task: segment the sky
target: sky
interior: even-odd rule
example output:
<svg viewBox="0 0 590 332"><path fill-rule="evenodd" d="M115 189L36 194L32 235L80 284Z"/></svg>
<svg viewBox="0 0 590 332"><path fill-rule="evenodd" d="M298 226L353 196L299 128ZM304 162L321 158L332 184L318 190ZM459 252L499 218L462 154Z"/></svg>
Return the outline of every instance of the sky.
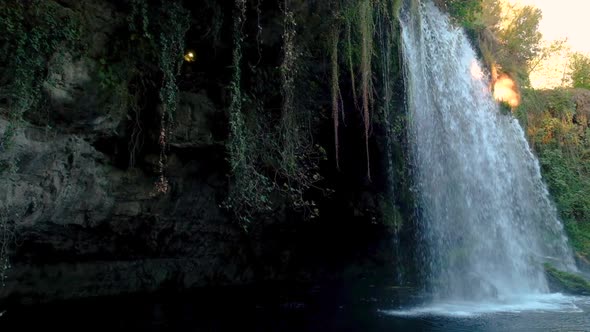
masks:
<svg viewBox="0 0 590 332"><path fill-rule="evenodd" d="M543 36L546 42L568 38L567 46L569 46L569 52L580 52L590 55L590 33L587 26L590 22L590 0L506 0L506 1L522 5L531 5L541 9L543 16L539 29ZM567 62L568 55L566 51L543 62L530 76L532 85L536 88L553 88L563 85L562 80L567 72L568 60Z"/></svg>
<svg viewBox="0 0 590 332"><path fill-rule="evenodd" d="M539 28L545 39L550 40L555 40L567 37L572 50L581 52L590 53L590 34L588 28L588 24L590 20L590 0L511 0L527 5L531 5L541 9L543 13L543 18Z"/></svg>

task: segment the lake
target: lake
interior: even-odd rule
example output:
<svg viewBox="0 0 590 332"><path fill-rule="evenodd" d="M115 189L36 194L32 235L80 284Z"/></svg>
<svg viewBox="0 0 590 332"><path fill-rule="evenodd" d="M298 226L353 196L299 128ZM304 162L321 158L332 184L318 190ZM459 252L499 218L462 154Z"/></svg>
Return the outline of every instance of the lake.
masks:
<svg viewBox="0 0 590 332"><path fill-rule="evenodd" d="M63 331L281 331L388 331L470 331L590 331L590 298L572 297L556 294L524 299L510 303L443 303L427 305L421 304L426 300L413 289L369 285L331 284L327 285L272 285L207 289L177 294L158 294L81 300L50 304L8 307L0 309L4 313L0 319L0 331L34 330Z"/></svg>

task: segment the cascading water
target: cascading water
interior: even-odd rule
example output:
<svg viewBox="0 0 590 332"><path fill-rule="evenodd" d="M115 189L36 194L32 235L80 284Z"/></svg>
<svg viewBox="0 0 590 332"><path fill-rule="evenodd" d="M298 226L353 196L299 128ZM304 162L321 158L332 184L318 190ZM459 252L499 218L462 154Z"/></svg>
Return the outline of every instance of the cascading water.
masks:
<svg viewBox="0 0 590 332"><path fill-rule="evenodd" d="M575 264L560 222L541 177L538 163L528 146L522 129L513 117L501 113L489 90L488 82L469 42L462 30L453 26L447 17L430 1L408 0L400 15L409 119L409 134L415 183L418 194L422 238L425 249L425 267L429 272L428 284L435 300L470 300L481 301L512 298L547 293L548 289L542 263L548 261L564 269L575 270Z"/></svg>

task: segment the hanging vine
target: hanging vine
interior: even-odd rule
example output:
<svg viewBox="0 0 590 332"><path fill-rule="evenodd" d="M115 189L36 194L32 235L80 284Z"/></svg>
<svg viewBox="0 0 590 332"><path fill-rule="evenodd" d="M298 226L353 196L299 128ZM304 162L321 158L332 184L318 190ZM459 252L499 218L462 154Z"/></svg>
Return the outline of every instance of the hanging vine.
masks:
<svg viewBox="0 0 590 332"><path fill-rule="evenodd" d="M356 83L355 72L354 68L353 45L353 38L352 27L354 20L350 15L345 15L346 31L346 50L351 84L351 88L352 92L354 105L358 107L358 101ZM353 11L352 15L357 15L356 11Z"/></svg>
<svg viewBox="0 0 590 332"><path fill-rule="evenodd" d="M373 65L372 60L374 49L375 17L374 13L375 7L380 8L390 4L389 0L363 0L359 1L345 0L341 0L334 2L337 6L333 11L337 14L335 19L336 25L343 19L344 33L344 57L342 61L346 64L351 86L351 93L354 107L360 110L363 123L363 132L366 160L366 178L371 181L371 168L369 146L369 140L371 128L371 111L374 105L373 76ZM340 32L336 33L332 31L329 51L331 55L332 97L332 114L335 130L339 124L338 100L339 86L335 85L335 80L339 78L339 63L338 46L340 42ZM335 136L336 153L338 154L340 149L338 138ZM338 156L336 162L339 168Z"/></svg>
<svg viewBox="0 0 590 332"><path fill-rule="evenodd" d="M161 22L160 25L160 32L158 40L159 56L159 64L163 76L159 96L162 104L160 124L160 133L158 139L158 143L160 147L160 152L158 166L159 178L155 185L156 193L167 193L169 190L169 184L165 172L167 161L167 153L170 135L178 100L178 87L176 83L176 78L180 73L181 66L183 62L185 35L190 26L190 16L187 10L183 8L180 2L176 1L169 2L167 1L162 3L160 11Z"/></svg>
<svg viewBox="0 0 590 332"><path fill-rule="evenodd" d="M131 8L131 12L127 18L129 29L130 32L134 33L141 32L141 35L146 38L152 38L149 29L150 23L148 9L148 5L145 0L130 0ZM140 26L138 29L138 22Z"/></svg>
<svg viewBox="0 0 590 332"><path fill-rule="evenodd" d="M243 106L243 100L247 99L241 88L243 50L242 45L244 37L243 28L246 18L246 0L235 0L234 9L233 40L234 44L232 58L232 64L233 72L230 84L230 95L229 116L230 134L228 147L229 161L231 168L232 180L228 199L225 203L226 208L232 211L236 218L246 230L248 225L252 222L255 215L262 212L271 210L271 202L270 195L272 188L270 179L259 171L256 166L257 160L256 142L257 138L247 126Z"/></svg>
<svg viewBox="0 0 590 332"><path fill-rule="evenodd" d="M246 19L246 1L236 0L234 4L234 44L232 64L233 72L229 87L231 95L229 110L230 132L228 148L232 179L230 183L230 195L225 205L245 227L256 218L263 217L274 208L282 206L302 211L305 216L315 217L318 211L313 202L305 199L305 193L313 183L319 181L317 155L313 150L319 150L319 146L314 146L308 126L310 112L300 106L300 102L295 97L298 86L300 50L296 48L297 26L295 16L289 0L282 1L280 5L283 14L282 51L282 62L278 69L265 63L261 48L263 35L260 20L260 1L253 2L253 12L256 16L256 34L251 38L256 47L251 49L251 53L244 53L244 23ZM242 85L242 70L248 70L247 76L253 81L247 86ZM276 105L280 96L280 105Z"/></svg>
<svg viewBox="0 0 590 332"><path fill-rule="evenodd" d="M44 97L43 85L52 82L49 78L47 64L50 59L63 59L66 51L73 57L83 53L85 45L80 41L81 19L75 12L64 12L59 4L50 1L33 0L29 1L0 1L0 49L0 114L8 121L3 133L0 133L0 174L5 177L17 173L19 160L18 153L11 153L18 130L23 124L25 113L39 112ZM10 251L15 239L14 228L14 220L18 218L8 205L2 205L0 209L0 282L4 287L10 265Z"/></svg>
<svg viewBox="0 0 590 332"><path fill-rule="evenodd" d="M12 223L9 222L8 213L8 209L3 206L0 210L0 285L4 288L7 277L7 271L11 268L10 261L9 253L10 247L15 237Z"/></svg>
<svg viewBox="0 0 590 332"><path fill-rule="evenodd" d="M229 147L230 161L231 167L234 172L244 168L246 156L245 152L246 142L244 123L242 112L241 74L242 49L243 29L243 24L245 20L246 5L245 0L235 0L234 17L233 31L234 37L234 43L232 59L233 74L230 86L230 91L231 97L229 109L229 121L231 134Z"/></svg>
<svg viewBox="0 0 590 332"><path fill-rule="evenodd" d="M316 182L320 180L318 161L321 156L322 152L319 146L313 144L313 139L309 136L310 131L306 124L309 120L309 113L295 98L295 92L298 88L300 57L303 51L296 43L297 31L297 24L292 6L291 0L284 0L282 8L283 12L283 60L281 66L281 79L283 103L282 107L280 135L282 145L274 148L279 151L280 157L279 169L282 176L282 183L277 183L278 187L289 200L293 207L303 210L306 216L314 218L320 214L315 206L315 202L305 199L305 193Z"/></svg>
<svg viewBox="0 0 590 332"><path fill-rule="evenodd" d="M297 127L294 100L294 91L295 83L297 54L295 48L295 32L296 24L293 13L290 9L289 0L284 0L283 7L283 60L281 66L281 75L283 99L282 116L281 121L283 150L281 154L283 162L281 164L283 167L286 175L290 175L295 172L297 165L296 157L297 133Z"/></svg>
<svg viewBox="0 0 590 332"><path fill-rule="evenodd" d="M336 22L332 30L332 34L331 41L332 45L331 50L331 87L332 109L332 115L334 135L335 153L336 168L340 170L339 159L339 97L340 95L339 78L338 51L339 37L340 32Z"/></svg>
<svg viewBox="0 0 590 332"><path fill-rule="evenodd" d="M0 136L0 153L10 149L16 132L22 121L23 113L30 111L34 111L38 106L42 98L42 87L47 80L46 65L50 57L55 55L59 49L64 49L74 53L79 52L82 48L80 41L80 18L73 14L64 14L59 11L59 5L52 2L33 0L28 2L20 1L10 1L0 3L0 29L3 33L0 40L3 50L0 55L0 67L4 67L4 72L1 76L0 98L7 101L5 116L8 120L8 126ZM0 168L9 169L15 169L13 160L1 162L10 164Z"/></svg>
<svg viewBox="0 0 590 332"><path fill-rule="evenodd" d="M361 38L361 74L362 96L362 103L364 127L364 132L366 156L367 178L371 181L370 162L369 143L370 121L370 105L372 97L372 82L371 78L372 72L371 61L372 63L373 39L373 8L370 0L364 0L360 6L360 21L359 19Z"/></svg>

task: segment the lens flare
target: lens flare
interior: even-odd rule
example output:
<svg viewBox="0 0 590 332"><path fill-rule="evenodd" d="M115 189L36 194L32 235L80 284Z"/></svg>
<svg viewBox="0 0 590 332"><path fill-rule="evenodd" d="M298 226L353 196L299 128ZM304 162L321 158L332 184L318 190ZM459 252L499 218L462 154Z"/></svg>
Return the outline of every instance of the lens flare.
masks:
<svg viewBox="0 0 590 332"><path fill-rule="evenodd" d="M184 56L184 60L187 62L194 62L196 59L195 53L192 51L188 51Z"/></svg>
<svg viewBox="0 0 590 332"><path fill-rule="evenodd" d="M516 82L512 78L505 74L501 74L495 81L493 87L493 94L496 101L500 102L504 102L510 106L510 107L515 108L519 106L521 101L521 97Z"/></svg>

